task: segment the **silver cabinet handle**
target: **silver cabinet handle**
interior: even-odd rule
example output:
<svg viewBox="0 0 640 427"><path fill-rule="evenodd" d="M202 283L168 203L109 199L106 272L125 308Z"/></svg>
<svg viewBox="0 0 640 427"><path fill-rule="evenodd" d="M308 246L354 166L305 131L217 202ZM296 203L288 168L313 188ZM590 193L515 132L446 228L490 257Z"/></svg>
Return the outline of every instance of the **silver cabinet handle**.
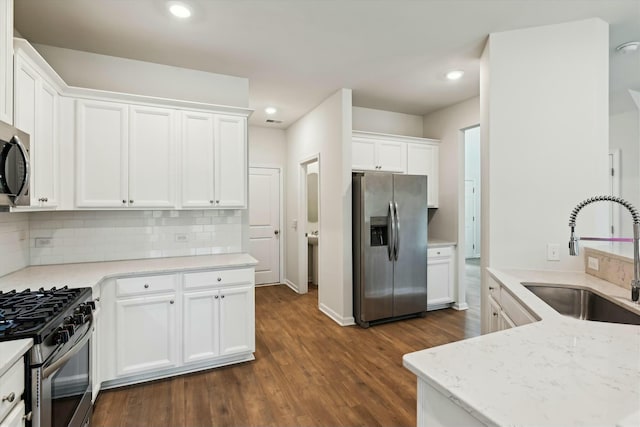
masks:
<svg viewBox="0 0 640 427"><path fill-rule="evenodd" d="M209 200L209 203L212 204L214 203L214 200Z"/></svg>
<svg viewBox="0 0 640 427"><path fill-rule="evenodd" d="M129 200L129 203L132 204L134 203L134 200Z"/></svg>
<svg viewBox="0 0 640 427"><path fill-rule="evenodd" d="M149 284L144 284L144 288L146 289L149 288Z"/></svg>
<svg viewBox="0 0 640 427"><path fill-rule="evenodd" d="M15 394L13 391L6 396L2 398L2 402L7 401L10 403L14 401L15 399Z"/></svg>
<svg viewBox="0 0 640 427"><path fill-rule="evenodd" d="M219 277L217 279L218 282L222 281L222 279L223 278Z"/></svg>
<svg viewBox="0 0 640 427"><path fill-rule="evenodd" d="M126 204L126 200L123 199L122 202L124 204Z"/></svg>
<svg viewBox="0 0 640 427"><path fill-rule="evenodd" d="M225 298L225 295L221 295L221 298Z"/></svg>
<svg viewBox="0 0 640 427"><path fill-rule="evenodd" d="M26 414L22 416L22 419L26 421L31 421L32 419L32 411L31 411Z"/></svg>
<svg viewBox="0 0 640 427"><path fill-rule="evenodd" d="M174 304L175 301L174 300L170 300L170 304Z"/></svg>

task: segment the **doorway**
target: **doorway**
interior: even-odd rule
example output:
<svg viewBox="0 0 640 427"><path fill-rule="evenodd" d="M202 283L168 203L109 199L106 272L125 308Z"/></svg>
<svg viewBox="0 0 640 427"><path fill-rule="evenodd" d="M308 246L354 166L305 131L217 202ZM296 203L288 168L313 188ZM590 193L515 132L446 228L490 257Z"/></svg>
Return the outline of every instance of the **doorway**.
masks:
<svg viewBox="0 0 640 427"><path fill-rule="evenodd" d="M301 295L311 291L319 293L321 286L320 253L321 231L320 180L320 162L319 153L300 162L299 166L299 202L298 245L298 281L297 290Z"/></svg>
<svg viewBox="0 0 640 427"><path fill-rule="evenodd" d="M464 164L464 245L461 249L461 256L464 256L465 262L464 277L466 293L466 299L470 312L476 312L479 318L481 301L481 269L480 265L481 253L481 191L480 126L463 129Z"/></svg>
<svg viewBox="0 0 640 427"><path fill-rule="evenodd" d="M249 170L249 243L250 253L258 262L255 268L255 285L276 284L281 282L282 262L283 258L281 240L281 184L281 172L279 168L256 167Z"/></svg>

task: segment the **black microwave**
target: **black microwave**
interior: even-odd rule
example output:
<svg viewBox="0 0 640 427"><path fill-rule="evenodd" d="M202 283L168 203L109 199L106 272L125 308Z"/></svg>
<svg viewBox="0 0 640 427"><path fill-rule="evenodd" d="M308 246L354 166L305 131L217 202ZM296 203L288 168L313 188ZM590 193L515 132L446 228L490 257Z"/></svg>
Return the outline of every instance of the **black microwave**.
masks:
<svg viewBox="0 0 640 427"><path fill-rule="evenodd" d="M29 135L10 125L0 121L0 208L30 205L30 201L29 186L31 173L29 153Z"/></svg>

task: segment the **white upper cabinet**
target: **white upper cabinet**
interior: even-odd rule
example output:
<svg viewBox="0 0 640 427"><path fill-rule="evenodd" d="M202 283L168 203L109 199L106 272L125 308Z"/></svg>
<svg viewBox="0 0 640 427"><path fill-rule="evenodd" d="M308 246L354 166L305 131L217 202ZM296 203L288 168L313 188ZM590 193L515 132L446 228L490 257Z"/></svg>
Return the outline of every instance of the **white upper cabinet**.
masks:
<svg viewBox="0 0 640 427"><path fill-rule="evenodd" d="M18 49L15 56L14 122L17 127L30 135L30 157L32 168L30 192L32 207L56 208L58 202L58 133L59 111L59 96L58 91L48 79L46 72L41 69Z"/></svg>
<svg viewBox="0 0 640 427"><path fill-rule="evenodd" d="M363 170L384 171L400 173L406 173L407 149L405 143L362 135L358 136L354 135L352 142L352 170Z"/></svg>
<svg viewBox="0 0 640 427"><path fill-rule="evenodd" d="M357 131L353 131L352 142L352 171L381 171L428 176L428 208L438 208L439 186L439 141L431 139Z"/></svg>
<svg viewBox="0 0 640 427"><path fill-rule="evenodd" d="M118 207L126 207L128 203L128 109L126 104L88 100L78 100L76 111L76 206L83 208Z"/></svg>
<svg viewBox="0 0 640 427"><path fill-rule="evenodd" d="M438 207L438 183L439 163L438 159L439 155L439 149L438 145L425 143L407 143L408 153L407 174L428 175L428 207Z"/></svg>
<svg viewBox="0 0 640 427"><path fill-rule="evenodd" d="M217 207L222 208L239 208L246 207L247 168L247 151L246 118L242 117L211 114L183 111L182 119L182 207L195 208Z"/></svg>
<svg viewBox="0 0 640 427"><path fill-rule="evenodd" d="M176 130L176 110L162 108L135 106L131 105L129 109L130 113L129 152L129 206L145 208L158 207L171 208L176 206L175 190L177 177L176 164L177 144L179 140Z"/></svg>
<svg viewBox="0 0 640 427"><path fill-rule="evenodd" d="M183 111L182 116L182 207L193 208L211 207L215 205L214 192L214 114Z"/></svg>
<svg viewBox="0 0 640 427"><path fill-rule="evenodd" d="M215 205L221 207L232 207L237 208L246 207L247 169L247 149L246 118L234 116L215 115Z"/></svg>
<svg viewBox="0 0 640 427"><path fill-rule="evenodd" d="M175 110L160 108L87 100L77 100L77 142L76 206L83 208L111 207L148 208L168 208L175 207L176 170L176 154L178 141Z"/></svg>
<svg viewBox="0 0 640 427"><path fill-rule="evenodd" d="M14 73L13 66L13 0L0 0L0 120L13 125L13 77Z"/></svg>

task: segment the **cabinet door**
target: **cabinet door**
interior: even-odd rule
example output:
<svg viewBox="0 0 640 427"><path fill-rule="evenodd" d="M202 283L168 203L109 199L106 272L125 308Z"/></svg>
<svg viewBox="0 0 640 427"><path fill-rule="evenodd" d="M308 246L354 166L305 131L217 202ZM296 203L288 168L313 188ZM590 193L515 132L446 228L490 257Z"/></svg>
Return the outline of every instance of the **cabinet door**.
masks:
<svg viewBox="0 0 640 427"><path fill-rule="evenodd" d="M36 70L20 55L16 55L15 60L15 73L14 122L15 126L27 133L30 137L30 144L33 144L36 138L36 112L39 76Z"/></svg>
<svg viewBox="0 0 640 427"><path fill-rule="evenodd" d="M188 363L211 359L219 355L219 303L220 299L218 290L207 290L209 291L191 292L185 293L183 299L183 363Z"/></svg>
<svg viewBox="0 0 640 427"><path fill-rule="evenodd" d="M438 207L438 192L439 180L438 176L439 152L439 147L431 145L409 143L407 146L408 153L407 168L407 174L424 175L428 175L428 207Z"/></svg>
<svg viewBox="0 0 640 427"><path fill-rule="evenodd" d="M489 309L487 314L488 318L489 332L495 332L503 329L502 325L501 310L499 305L493 298L489 296L488 299L488 305Z"/></svg>
<svg viewBox="0 0 640 427"><path fill-rule="evenodd" d="M391 172L406 173L407 169L406 165L407 159L407 144L402 142L386 141L377 142L376 157L377 155L377 164L380 170Z"/></svg>
<svg viewBox="0 0 640 427"><path fill-rule="evenodd" d="M6 417L5 419L0 422L0 427L25 427L25 417L24 419L25 411L25 405L23 400L21 400Z"/></svg>
<svg viewBox="0 0 640 427"><path fill-rule="evenodd" d="M214 116L210 114L191 112L182 112L182 119L182 203L182 207L214 207Z"/></svg>
<svg viewBox="0 0 640 427"><path fill-rule="evenodd" d="M452 263L452 259L450 256L438 257L430 257L428 258L427 271L427 287L428 285L427 295L428 307L436 306L450 303L454 301L453 294L453 285L454 281Z"/></svg>
<svg viewBox="0 0 640 427"><path fill-rule="evenodd" d="M246 207L247 158L246 151L246 118L242 117L215 115L215 205L219 207Z"/></svg>
<svg viewBox="0 0 640 427"><path fill-rule="evenodd" d="M352 138L352 170L377 170L376 155L376 145L375 141L356 138Z"/></svg>
<svg viewBox="0 0 640 427"><path fill-rule="evenodd" d="M163 368L169 368L177 366L177 339L175 294L127 299L116 300L116 372L119 377Z"/></svg>
<svg viewBox="0 0 640 427"><path fill-rule="evenodd" d="M130 106L129 131L129 165L128 169L129 199L129 207L157 208L165 208L176 207L175 189L177 177L176 170L177 135L174 110L161 108L138 106Z"/></svg>
<svg viewBox="0 0 640 427"><path fill-rule="evenodd" d="M14 93L13 76L14 78L13 63L13 0L0 0L0 98L0 120L13 125L13 97Z"/></svg>
<svg viewBox="0 0 640 427"><path fill-rule="evenodd" d="M128 156L127 152L128 142L128 106L124 104L97 101L77 100L76 155L76 207L122 207L127 206L128 194Z"/></svg>
<svg viewBox="0 0 640 427"><path fill-rule="evenodd" d="M255 350L255 334L254 293L254 286L240 286L220 289L220 355L228 355L236 353L251 352Z"/></svg>
<svg viewBox="0 0 640 427"><path fill-rule="evenodd" d="M55 207L58 203L58 126L59 96L56 90L46 80L41 80L37 88L36 123L36 137L33 141L31 147L35 175L31 192L32 205Z"/></svg>

